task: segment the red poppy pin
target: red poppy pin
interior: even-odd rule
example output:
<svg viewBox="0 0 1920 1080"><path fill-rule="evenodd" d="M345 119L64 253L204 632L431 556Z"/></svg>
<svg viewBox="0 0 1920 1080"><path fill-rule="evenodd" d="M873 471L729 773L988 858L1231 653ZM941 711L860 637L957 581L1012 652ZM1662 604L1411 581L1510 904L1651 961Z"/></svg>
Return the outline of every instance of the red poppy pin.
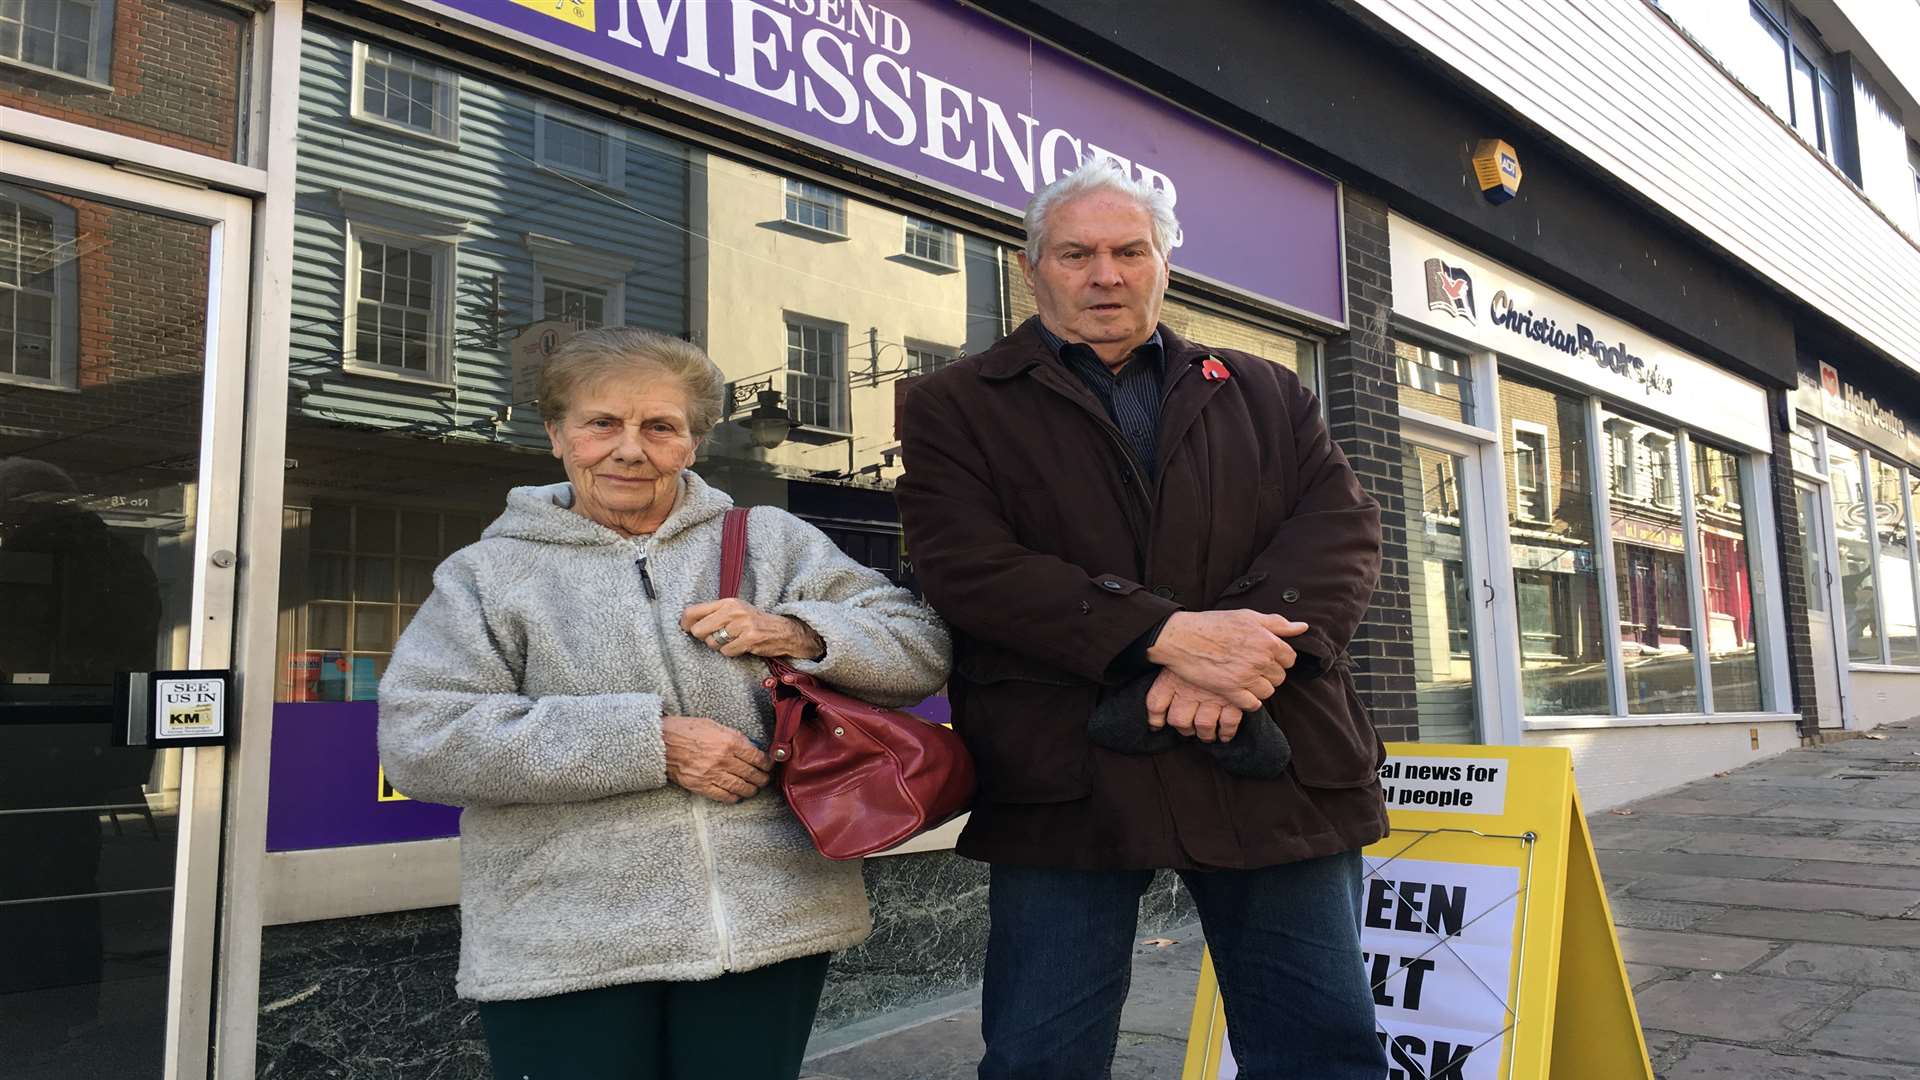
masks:
<svg viewBox="0 0 1920 1080"><path fill-rule="evenodd" d="M1205 356L1201 363L1201 371L1204 379L1211 382L1227 381L1231 376L1230 370L1217 358L1210 356Z"/></svg>

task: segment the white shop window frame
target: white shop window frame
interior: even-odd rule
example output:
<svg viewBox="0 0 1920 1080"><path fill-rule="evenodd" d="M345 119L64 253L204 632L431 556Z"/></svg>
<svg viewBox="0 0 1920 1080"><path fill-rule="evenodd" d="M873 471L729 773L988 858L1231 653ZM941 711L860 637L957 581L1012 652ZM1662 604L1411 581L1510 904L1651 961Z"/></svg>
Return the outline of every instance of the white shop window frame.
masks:
<svg viewBox="0 0 1920 1080"><path fill-rule="evenodd" d="M457 71L426 59L413 52L384 45L380 47L407 57L434 80L437 86L444 87L446 108L435 107L435 121L430 131L402 123L367 111L364 105L365 79L369 57L369 42L355 39L352 46L350 80L349 116L353 121L446 147L459 146L461 84Z"/></svg>
<svg viewBox="0 0 1920 1080"><path fill-rule="evenodd" d="M1509 357L1411 321L1395 319L1393 336L1465 356L1471 416L1486 418L1486 427L1403 407L1403 437L1418 439L1424 430L1440 437L1463 438L1478 448L1479 492L1462 492L1474 507L1483 536L1487 580L1476 595L1488 616L1476 619L1472 641L1486 685L1480 692L1483 737L1490 743L1517 745L1531 732L1720 724L1773 724L1799 721L1790 691L1777 527L1769 484L1771 456L1702 430L1708 441L1742 459L1741 500L1746 509L1755 642L1760 654L1762 707L1759 711L1711 712L1710 675L1700 676L1702 712L1638 715L1625 713L1624 672L1618 653L1617 603L1611 541L1597 534L1596 568L1601 572L1602 617L1615 712L1574 716L1525 716L1518 616L1507 518L1509 486L1516 482L1505 453L1515 430L1499 409L1499 377L1503 366L1587 401L1588 474L1596 478L1589 493L1597 527L1606 521L1605 502L1609 488L1604 430L1598 423L1602 404L1627 405ZM1693 529L1691 459L1675 457L1685 502L1690 561L1702 558ZM1703 567L1690 562L1695 626L1704 627ZM1678 434L1692 435L1685 424L1663 417ZM1711 662L1705 648L1696 653L1697 669ZM1690 442L1678 443L1690 455Z"/></svg>
<svg viewBox="0 0 1920 1080"><path fill-rule="evenodd" d="M1880 586L1881 567L1877 534L1879 507L1873 496L1872 464L1878 462L1894 467L1900 475L1901 510L1907 523L1907 563L1916 598L1920 601L1920 530L1913 528L1912 478L1920 469L1900 459L1865 446L1856 440L1833 435L1825 425L1809 418L1808 423L1820 432L1817 441L1822 461L1831 471L1831 449L1837 446L1852 454L1854 467L1862 469L1864 503L1867 513L1866 527L1873 575L1880 654L1880 661L1856 661L1843 652L1843 668L1848 671L1910 675L1920 673L1920 665L1892 661L1886 605L1886 590ZM1837 628L1843 636L1846 632L1843 597L1836 584L1832 613L1841 620ZM1829 471L1824 488L1829 519L1837 520L1833 499L1834 488ZM1837 534L1828 549L1829 566L1838 566Z"/></svg>
<svg viewBox="0 0 1920 1080"><path fill-rule="evenodd" d="M543 98L536 100L534 110L534 157L540 166L565 176L597 187L615 191L624 190L626 142L622 128L616 124L591 114L550 103ZM605 168L597 174L577 169L570 165L550 159L548 141L550 124L560 122L598 134L605 140Z"/></svg>
<svg viewBox="0 0 1920 1080"><path fill-rule="evenodd" d="M576 289L599 290L605 297L603 326L625 326L625 284L635 264L634 257L543 234L529 232L522 236L532 264L529 324L549 321L545 312L545 289L548 282Z"/></svg>
<svg viewBox="0 0 1920 1080"><path fill-rule="evenodd" d="M343 238L345 242L341 352L343 371L351 375L371 377L437 389L452 389L455 363L454 346L459 244L469 222L433 211L343 191L337 195L344 212ZM360 242L363 238L388 242L430 252L434 260L434 340L429 344L428 371L424 375L401 368L363 362L356 357L361 266Z"/></svg>

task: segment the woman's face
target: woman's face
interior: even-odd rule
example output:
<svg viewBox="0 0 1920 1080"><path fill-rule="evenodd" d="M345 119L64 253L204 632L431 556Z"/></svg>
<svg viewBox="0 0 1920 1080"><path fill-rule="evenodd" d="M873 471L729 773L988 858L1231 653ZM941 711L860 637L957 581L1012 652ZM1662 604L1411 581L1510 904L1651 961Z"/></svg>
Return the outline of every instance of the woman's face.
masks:
<svg viewBox="0 0 1920 1080"><path fill-rule="evenodd" d="M658 372L613 375L580 389L561 422L546 425L555 456L561 460L575 493L574 509L591 520L628 535L651 533L671 514L677 495L678 473L692 463L698 443L689 430L687 392L676 378Z"/></svg>

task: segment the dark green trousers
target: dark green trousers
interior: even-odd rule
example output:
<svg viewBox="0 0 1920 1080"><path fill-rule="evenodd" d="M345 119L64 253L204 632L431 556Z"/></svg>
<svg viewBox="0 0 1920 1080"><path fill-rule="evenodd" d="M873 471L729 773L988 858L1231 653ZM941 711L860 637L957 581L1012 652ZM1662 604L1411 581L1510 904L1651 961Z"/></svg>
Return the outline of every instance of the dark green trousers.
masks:
<svg viewBox="0 0 1920 1080"><path fill-rule="evenodd" d="M797 1078L826 975L829 956L818 954L698 982L648 982L521 1000L478 1003L496 1080L793 1080Z"/></svg>

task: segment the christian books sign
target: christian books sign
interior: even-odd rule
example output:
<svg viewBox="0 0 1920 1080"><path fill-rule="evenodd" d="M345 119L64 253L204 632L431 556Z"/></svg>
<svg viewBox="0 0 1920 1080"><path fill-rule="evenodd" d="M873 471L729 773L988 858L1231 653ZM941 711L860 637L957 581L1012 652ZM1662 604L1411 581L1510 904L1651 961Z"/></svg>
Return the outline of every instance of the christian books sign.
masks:
<svg viewBox="0 0 1920 1080"><path fill-rule="evenodd" d="M1087 158L1106 158L1173 195L1185 234L1171 257L1176 269L1333 324L1346 322L1337 183L953 0L408 0L415 5L828 150L1017 214L1035 191Z"/></svg>

